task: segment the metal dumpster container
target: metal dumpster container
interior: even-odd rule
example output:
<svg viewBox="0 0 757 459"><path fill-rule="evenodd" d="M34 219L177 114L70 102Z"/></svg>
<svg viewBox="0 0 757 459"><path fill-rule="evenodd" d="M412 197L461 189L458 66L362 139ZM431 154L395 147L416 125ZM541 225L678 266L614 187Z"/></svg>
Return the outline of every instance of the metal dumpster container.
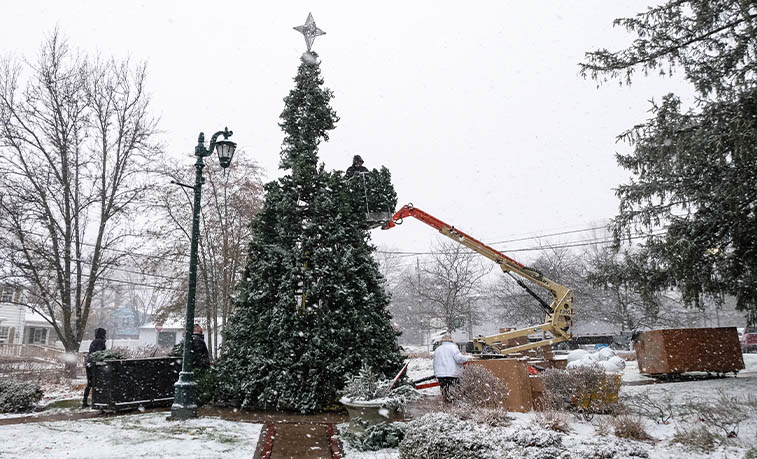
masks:
<svg viewBox="0 0 757 459"><path fill-rule="evenodd" d="M723 327L721 328L704 328L666 329L641 332L634 342L640 373L646 375L674 375L688 372L735 373L745 368L739 342L736 327Z"/></svg>
<svg viewBox="0 0 757 459"><path fill-rule="evenodd" d="M118 411L134 409L140 407L166 406L172 404L174 396L174 383L178 380L181 369L181 359L173 357L160 357L154 358L115 360L111 360L95 363L93 377L93 408L105 411Z"/></svg>

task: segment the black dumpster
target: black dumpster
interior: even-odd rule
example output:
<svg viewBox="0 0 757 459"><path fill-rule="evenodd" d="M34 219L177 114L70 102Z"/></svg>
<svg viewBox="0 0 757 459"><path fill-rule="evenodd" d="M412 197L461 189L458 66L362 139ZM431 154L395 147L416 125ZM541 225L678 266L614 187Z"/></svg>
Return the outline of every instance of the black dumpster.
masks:
<svg viewBox="0 0 757 459"><path fill-rule="evenodd" d="M174 383L178 380L182 362L181 358L169 357L116 360L111 360L95 363L93 375L93 408L105 411L116 411L129 410L141 407L168 406L172 404L174 396Z"/></svg>

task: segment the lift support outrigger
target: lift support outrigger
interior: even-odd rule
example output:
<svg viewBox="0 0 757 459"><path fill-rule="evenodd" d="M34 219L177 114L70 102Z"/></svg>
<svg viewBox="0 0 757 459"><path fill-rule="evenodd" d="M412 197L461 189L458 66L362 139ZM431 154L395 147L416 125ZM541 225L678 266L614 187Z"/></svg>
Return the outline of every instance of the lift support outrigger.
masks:
<svg viewBox="0 0 757 459"><path fill-rule="evenodd" d="M399 210L381 228L390 229L402 223L404 218L413 217L436 229L444 235L497 263L503 271L514 279L524 289L539 302L546 314L545 323L535 326L484 337L473 338L474 352L482 353L490 348L503 355L515 353L572 340L573 295L570 289L554 282L532 268L527 267L478 240L408 203ZM519 278L513 275L513 273L546 289L553 297L551 304L546 302ZM542 332L542 339L517 346L505 347L508 340ZM552 336L547 339L546 333Z"/></svg>

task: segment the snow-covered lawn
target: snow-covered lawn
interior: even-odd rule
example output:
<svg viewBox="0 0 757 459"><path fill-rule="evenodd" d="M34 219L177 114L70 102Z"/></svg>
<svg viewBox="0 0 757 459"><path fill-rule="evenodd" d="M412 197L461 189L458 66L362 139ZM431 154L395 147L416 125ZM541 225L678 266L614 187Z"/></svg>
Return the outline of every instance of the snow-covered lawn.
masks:
<svg viewBox="0 0 757 459"><path fill-rule="evenodd" d="M582 421L571 415L567 417L571 431L562 435L562 448L571 452L571 458L610 457L617 459L630 457L620 451L624 448L639 448L646 452L650 458L657 459L691 458L742 459L749 448L757 445L757 413L753 412L752 416L740 424L737 438L729 439L729 446L721 446L710 452L694 451L680 444L671 442L677 430L691 429L692 425L685 422L679 418L675 418L667 424L657 424L646 420L646 430L655 439L649 442L640 442L615 438L610 427L611 417L597 415L590 421ZM714 403L721 392L740 399L757 396L757 354L744 354L745 369L736 377L696 380L658 384L637 384L641 381L655 381L639 374L637 361L628 361L623 374L623 381L629 383L622 386L621 395L648 393L652 399L660 400L669 397L674 407L679 409L691 401L709 401ZM374 452L360 452L344 444L346 459L398 459L399 449L386 449ZM408 375L412 380L433 374L431 358L417 358L410 361ZM513 419L511 429L523 428L533 430L533 421L536 415L532 413L510 413ZM595 456L600 449L607 452L616 451L615 455ZM609 432L602 432L608 427Z"/></svg>
<svg viewBox="0 0 757 459"><path fill-rule="evenodd" d="M183 422L173 422L165 420L167 412L73 421L47 422L0 426L0 436L3 440L0 458L95 458L174 457L179 455L195 458L252 457L262 425L221 420L217 418L201 418ZM611 427L605 437L599 433L611 422L610 416L597 416L590 422L568 415L570 432L562 435L562 448L573 452L572 458L593 457L588 452L620 445L635 445L647 452L650 458L670 459L683 457L695 459L714 458L741 459L748 448L757 445L757 419L754 415L740 424L737 438L729 439L729 446L722 446L709 453L692 451L679 444L670 442L677 429L692 427L676 418L667 425L646 421L647 431L655 440L644 443L614 438ZM692 401L715 401L720 392L737 398L757 397L757 354L744 354L745 370L736 377L641 385L637 382L652 380L639 374L637 363L629 360L624 371L621 395L647 394L654 399L669 398L674 406L679 408ZM46 386L44 402L80 397L80 385ZM360 452L344 444L346 459L398 459L399 449L386 449L375 452ZM412 380L433 374L431 357L411 359L407 374ZM510 413L513 419L511 429L533 429L534 413ZM62 408L34 413L40 415L80 411ZM437 396L438 387L424 392ZM625 455L607 456L620 459Z"/></svg>
<svg viewBox="0 0 757 459"><path fill-rule="evenodd" d="M200 418L179 422L166 420L167 412L157 413L128 415L102 419L37 423L0 426L0 436L3 440L0 455L4 458L105 458L110 459L144 457L226 458L252 457L262 425L248 423L227 421L216 418Z"/></svg>

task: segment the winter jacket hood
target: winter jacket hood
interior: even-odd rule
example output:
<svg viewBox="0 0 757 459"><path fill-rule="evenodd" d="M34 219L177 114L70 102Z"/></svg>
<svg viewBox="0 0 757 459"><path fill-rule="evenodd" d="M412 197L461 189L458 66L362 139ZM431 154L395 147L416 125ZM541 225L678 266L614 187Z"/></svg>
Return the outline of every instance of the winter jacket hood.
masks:
<svg viewBox="0 0 757 459"><path fill-rule="evenodd" d="M103 341L106 337L106 330L103 328L96 328L95 331L95 338L98 339L103 339Z"/></svg>

